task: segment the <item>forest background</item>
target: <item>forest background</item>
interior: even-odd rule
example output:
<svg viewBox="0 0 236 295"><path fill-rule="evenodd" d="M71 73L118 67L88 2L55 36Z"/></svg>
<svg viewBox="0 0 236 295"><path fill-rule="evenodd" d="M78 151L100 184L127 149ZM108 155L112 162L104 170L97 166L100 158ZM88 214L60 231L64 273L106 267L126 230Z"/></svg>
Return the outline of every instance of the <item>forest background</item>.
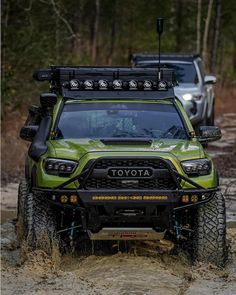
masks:
<svg viewBox="0 0 236 295"><path fill-rule="evenodd" d="M164 32L162 38L162 52L200 53L204 59L207 73L215 74L218 80L216 88L217 100L217 111L219 115L229 109L236 113L235 107L236 91L236 0L86 0L2 0L1 20L2 34L2 54L1 73L2 107L1 115L2 123L2 179L6 181L21 174L23 162L24 153L20 152L15 162L11 161L13 152L17 153L19 149L26 150L26 145L20 141L18 135L20 127L24 122L27 111L27 105L38 102L40 92L48 89L47 83L37 83L32 78L32 74L35 69L48 67L55 64L66 65L130 65L129 54L140 52L157 52L156 18L160 16L164 18Z"/></svg>

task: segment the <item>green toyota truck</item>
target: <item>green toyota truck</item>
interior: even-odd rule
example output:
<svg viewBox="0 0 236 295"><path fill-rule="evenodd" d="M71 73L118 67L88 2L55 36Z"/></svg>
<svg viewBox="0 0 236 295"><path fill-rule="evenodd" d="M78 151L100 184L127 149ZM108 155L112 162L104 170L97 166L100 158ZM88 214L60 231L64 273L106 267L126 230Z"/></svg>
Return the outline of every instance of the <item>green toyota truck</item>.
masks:
<svg viewBox="0 0 236 295"><path fill-rule="evenodd" d="M219 139L222 135L218 127L202 126L197 137L184 109L179 100L175 98L173 88L176 83L173 69L161 68L93 67L53 66L49 69L34 71L34 80L50 82L50 91L40 95L40 106L30 106L27 120L20 132L21 138L31 142L26 159L25 178L19 185L17 235L20 241L26 240L31 249L39 248L51 253L53 244L57 244L61 251L67 247L76 246L82 248L97 241L144 240L159 240L167 237L177 242L183 240L190 245L191 258L195 261L207 261L221 266L225 265L227 258L225 204L223 195L219 190L219 182L217 172L211 159L201 144Z"/></svg>

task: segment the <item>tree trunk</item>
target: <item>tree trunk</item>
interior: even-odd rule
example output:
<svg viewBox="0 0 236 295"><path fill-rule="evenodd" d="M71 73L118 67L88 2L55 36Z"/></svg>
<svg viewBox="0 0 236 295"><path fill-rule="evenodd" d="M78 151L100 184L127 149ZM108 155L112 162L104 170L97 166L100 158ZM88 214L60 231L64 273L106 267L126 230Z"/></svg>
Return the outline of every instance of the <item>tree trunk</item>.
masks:
<svg viewBox="0 0 236 295"><path fill-rule="evenodd" d="M92 49L92 60L95 64L97 60L98 42L98 34L99 24L100 6L100 0L96 0L95 3L95 19L93 29Z"/></svg>
<svg viewBox="0 0 236 295"><path fill-rule="evenodd" d="M220 27L221 9L222 1L220 0L216 0L215 5L216 10L215 15L214 33L213 36L213 50L211 66L211 71L214 73L218 72L217 71L217 57L219 41Z"/></svg>
<svg viewBox="0 0 236 295"><path fill-rule="evenodd" d="M207 66L208 69L208 58L207 45L209 29L211 17L212 10L213 0L209 0L207 15L206 21L205 22L205 26L203 40L203 50L202 52L203 60Z"/></svg>
<svg viewBox="0 0 236 295"><path fill-rule="evenodd" d="M113 56L115 47L116 31L117 15L117 0L113 0L114 6L113 12L112 15L112 23L111 27L110 42L110 46L109 50L108 57L107 61L108 65L112 65L113 60Z"/></svg>
<svg viewBox="0 0 236 295"><path fill-rule="evenodd" d="M197 33L196 48L196 52L199 53L200 53L201 49L201 12L202 4L202 0L198 0L197 15Z"/></svg>
<svg viewBox="0 0 236 295"><path fill-rule="evenodd" d="M176 52L180 52L182 48L182 33L183 15L183 4L182 0L178 0L180 1L177 1L177 17L176 24L177 22L176 41Z"/></svg>

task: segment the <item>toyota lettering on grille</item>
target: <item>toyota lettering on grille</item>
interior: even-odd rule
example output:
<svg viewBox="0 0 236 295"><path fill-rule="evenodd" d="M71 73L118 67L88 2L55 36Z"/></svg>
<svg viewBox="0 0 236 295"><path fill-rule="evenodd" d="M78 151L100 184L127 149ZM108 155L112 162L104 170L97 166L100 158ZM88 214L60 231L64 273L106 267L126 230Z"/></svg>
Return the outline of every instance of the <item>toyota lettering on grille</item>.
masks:
<svg viewBox="0 0 236 295"><path fill-rule="evenodd" d="M150 168L134 168L126 167L128 168L123 167L121 168L110 168L108 171L108 176L112 178L151 178L153 174L153 170Z"/></svg>

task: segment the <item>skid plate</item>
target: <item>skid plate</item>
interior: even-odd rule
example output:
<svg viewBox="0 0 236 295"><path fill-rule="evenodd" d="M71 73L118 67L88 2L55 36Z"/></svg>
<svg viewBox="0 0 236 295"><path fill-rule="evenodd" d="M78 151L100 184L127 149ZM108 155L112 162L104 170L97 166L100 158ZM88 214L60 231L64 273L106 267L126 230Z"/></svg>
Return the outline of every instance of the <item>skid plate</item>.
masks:
<svg viewBox="0 0 236 295"><path fill-rule="evenodd" d="M97 233L93 233L90 231L88 231L89 236L91 240L159 240L164 238L165 232L157 232L151 228L104 228Z"/></svg>

